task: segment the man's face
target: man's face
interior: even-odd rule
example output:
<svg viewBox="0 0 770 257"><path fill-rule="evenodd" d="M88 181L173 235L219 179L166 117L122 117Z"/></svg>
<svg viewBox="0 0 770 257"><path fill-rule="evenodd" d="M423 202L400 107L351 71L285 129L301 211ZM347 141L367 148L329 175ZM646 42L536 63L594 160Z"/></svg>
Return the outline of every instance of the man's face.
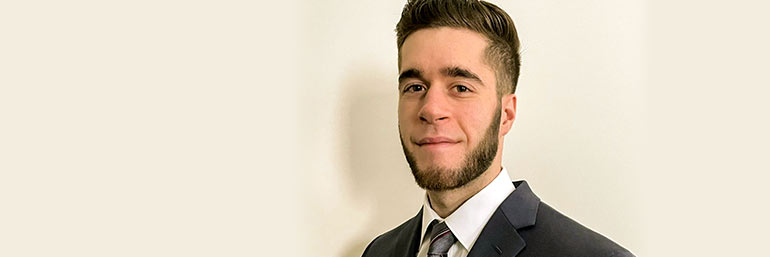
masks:
<svg viewBox="0 0 770 257"><path fill-rule="evenodd" d="M399 130L404 151L418 185L429 190L445 190L459 187L482 174L491 164L497 153L498 148L500 117L500 106L496 91L496 80L494 71L484 60L484 55L488 42L484 36L466 29L439 27L419 30L408 36L400 50L401 59L399 71Z"/></svg>

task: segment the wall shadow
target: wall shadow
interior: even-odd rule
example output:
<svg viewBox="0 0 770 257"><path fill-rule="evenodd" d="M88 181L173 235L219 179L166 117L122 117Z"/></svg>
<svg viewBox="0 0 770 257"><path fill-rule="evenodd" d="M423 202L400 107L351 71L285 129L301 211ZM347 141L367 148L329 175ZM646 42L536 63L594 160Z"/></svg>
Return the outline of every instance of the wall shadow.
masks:
<svg viewBox="0 0 770 257"><path fill-rule="evenodd" d="M354 241L349 242L342 256L347 257L361 256L362 252L371 240L416 214L420 207L421 200L419 196L422 191L415 184L403 154L399 139L397 120L397 106L398 96L396 75L389 71L366 67L352 70L351 75L345 82L345 86L348 102L341 114L346 115L346 119L342 119L346 134L342 143L347 151L343 153L347 159L349 175L347 182L356 201L373 208L367 224L359 229Z"/></svg>

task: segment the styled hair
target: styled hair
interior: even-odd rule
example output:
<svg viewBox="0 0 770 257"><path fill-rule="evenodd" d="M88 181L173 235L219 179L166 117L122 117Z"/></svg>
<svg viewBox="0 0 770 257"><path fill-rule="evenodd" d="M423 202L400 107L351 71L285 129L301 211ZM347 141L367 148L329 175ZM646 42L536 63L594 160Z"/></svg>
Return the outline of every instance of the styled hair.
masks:
<svg viewBox="0 0 770 257"><path fill-rule="evenodd" d="M495 71L497 79L497 96L515 92L520 70L520 44L515 26L510 16L497 6L489 2L476 0L409 0L404 7L399 21L396 27L398 52L399 52L399 66L401 58L400 54L402 45L410 34L421 29L442 27L463 28L482 34L487 38L489 43L485 51L485 60Z"/></svg>

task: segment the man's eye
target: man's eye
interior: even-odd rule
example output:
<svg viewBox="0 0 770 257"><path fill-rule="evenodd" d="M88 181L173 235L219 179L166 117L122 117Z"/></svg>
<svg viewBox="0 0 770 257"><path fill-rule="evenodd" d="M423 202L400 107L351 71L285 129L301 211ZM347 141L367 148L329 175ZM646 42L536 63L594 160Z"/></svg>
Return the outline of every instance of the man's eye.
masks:
<svg viewBox="0 0 770 257"><path fill-rule="evenodd" d="M414 84L416 85L411 85L406 87L404 91L405 92L416 92L424 90L424 87L421 85L420 85Z"/></svg>
<svg viewBox="0 0 770 257"><path fill-rule="evenodd" d="M459 85L454 88L458 91L456 92L467 92L471 90L467 87L462 85Z"/></svg>

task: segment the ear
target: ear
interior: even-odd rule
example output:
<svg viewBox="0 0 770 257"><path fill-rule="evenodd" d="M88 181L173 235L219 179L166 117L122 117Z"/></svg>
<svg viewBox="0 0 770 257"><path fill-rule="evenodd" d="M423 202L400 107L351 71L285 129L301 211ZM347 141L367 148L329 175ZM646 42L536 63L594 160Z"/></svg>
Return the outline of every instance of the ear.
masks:
<svg viewBox="0 0 770 257"><path fill-rule="evenodd" d="M515 94L507 94L502 97L501 102L501 123L500 130L501 136L507 135L510 130L511 129L516 116L516 105L517 99Z"/></svg>

